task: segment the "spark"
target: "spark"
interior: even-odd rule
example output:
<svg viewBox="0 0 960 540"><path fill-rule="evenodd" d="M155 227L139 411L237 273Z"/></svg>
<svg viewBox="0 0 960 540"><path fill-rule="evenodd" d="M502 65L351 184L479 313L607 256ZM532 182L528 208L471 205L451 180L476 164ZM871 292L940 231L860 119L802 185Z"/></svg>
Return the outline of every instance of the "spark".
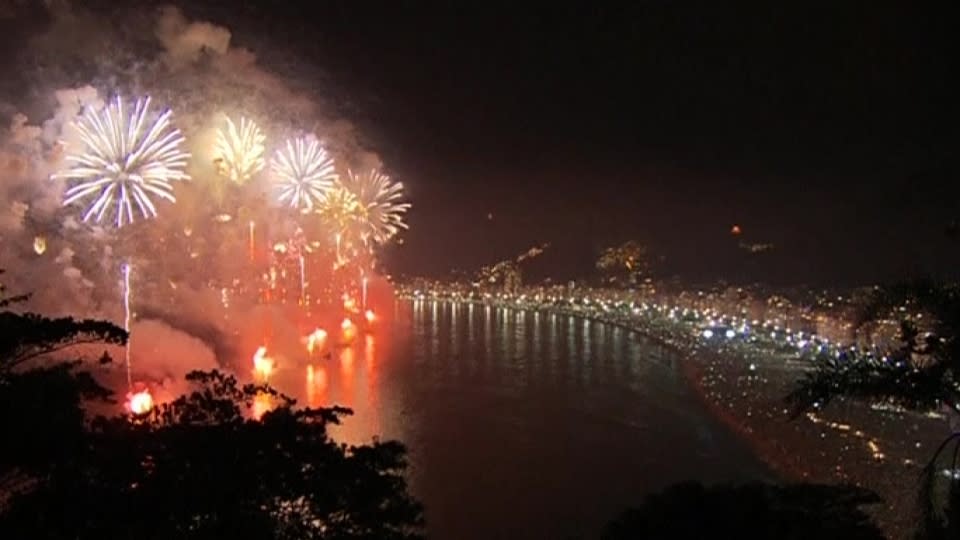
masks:
<svg viewBox="0 0 960 540"><path fill-rule="evenodd" d="M47 248L47 244L45 236L36 236L33 242L33 246L34 252L38 255L43 255Z"/></svg>
<svg viewBox="0 0 960 540"><path fill-rule="evenodd" d="M214 162L217 167L217 173L237 183L244 183L264 168L265 164L264 155L265 149L264 145L266 138L256 123L243 117L240 118L239 129L230 117L226 117L226 126L217 130L214 148Z"/></svg>
<svg viewBox="0 0 960 540"><path fill-rule="evenodd" d="M251 220L249 223L249 257L252 262L255 258L255 222Z"/></svg>
<svg viewBox="0 0 960 540"><path fill-rule="evenodd" d="M361 226L361 237L365 243L372 241L383 244L398 233L400 229L409 228L402 218L411 205L402 201L403 193L403 182L393 182L390 177L372 168L366 175L356 175L350 170L343 186L354 195L358 202L358 220Z"/></svg>
<svg viewBox="0 0 960 540"><path fill-rule="evenodd" d="M271 167L280 203L305 211L310 211L323 201L338 178L334 168L333 160L315 137L289 139L285 147L276 153L271 162Z"/></svg>
<svg viewBox="0 0 960 540"><path fill-rule="evenodd" d="M157 216L157 208L150 197L154 196L172 203L176 202L172 182L191 178L184 171L189 154L179 149L185 140L180 131L170 125L172 111L167 110L154 120L149 113L150 97L137 100L129 115L125 113L122 99L118 97L113 103L100 110L89 110L74 124L83 146L83 151L66 155L67 168L54 176L68 181L69 186L65 192L64 205L84 204L83 221L94 219L98 224L113 209L115 226L121 227L134 221L134 203L143 219Z"/></svg>
<svg viewBox="0 0 960 540"><path fill-rule="evenodd" d="M367 275L364 275L361 280L361 304L363 308L367 308L368 281Z"/></svg>

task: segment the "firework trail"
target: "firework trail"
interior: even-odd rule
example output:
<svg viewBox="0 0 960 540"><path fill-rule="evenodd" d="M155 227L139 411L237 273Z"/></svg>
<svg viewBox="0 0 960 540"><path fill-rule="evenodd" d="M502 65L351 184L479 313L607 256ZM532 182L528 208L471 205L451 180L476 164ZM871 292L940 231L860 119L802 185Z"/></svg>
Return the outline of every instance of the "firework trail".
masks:
<svg viewBox="0 0 960 540"><path fill-rule="evenodd" d="M315 137L288 139L286 147L277 152L271 163L271 167L280 202L294 208L306 211L312 210L322 202L331 188L338 179L332 159Z"/></svg>
<svg viewBox="0 0 960 540"><path fill-rule="evenodd" d="M128 389L132 387L131 367L130 356L130 348L131 344L130 327L131 314L130 301L131 296L130 279L131 267L129 263L124 263L121 268L123 279L123 293L124 315L124 329L127 333L127 341L125 349L125 360Z"/></svg>
<svg viewBox="0 0 960 540"><path fill-rule="evenodd" d="M126 114L122 99L118 97L113 103L100 110L88 110L74 125L80 136L84 151L66 155L67 168L55 176L67 181L69 186L65 193L63 205L84 204L83 221L93 218L98 224L113 209L115 226L121 227L134 221L134 203L143 219L155 217L158 211L151 198L154 196L175 203L172 182L190 179L184 171L189 154L179 148L184 139L180 131L169 124L172 113L169 109L152 121L149 113L150 97L138 100L130 113Z"/></svg>

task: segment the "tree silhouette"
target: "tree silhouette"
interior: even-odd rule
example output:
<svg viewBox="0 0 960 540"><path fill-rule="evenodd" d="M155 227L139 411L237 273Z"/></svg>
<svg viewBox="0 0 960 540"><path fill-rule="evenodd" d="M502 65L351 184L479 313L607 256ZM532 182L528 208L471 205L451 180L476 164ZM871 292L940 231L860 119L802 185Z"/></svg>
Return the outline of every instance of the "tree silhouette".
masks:
<svg viewBox="0 0 960 540"><path fill-rule="evenodd" d="M29 492L13 499L0 519L0 528L31 538L297 538L420 538L423 521L421 506L406 492L404 448L399 443L374 441L371 445L345 446L330 439L326 429L351 411L342 408L296 409L293 401L264 386L239 386L234 378L215 371L191 373L188 377L196 390L141 417L100 418L94 421L85 447ZM256 421L249 413L255 399L271 398L276 407Z"/></svg>
<svg viewBox="0 0 960 540"><path fill-rule="evenodd" d="M78 343L104 342L122 344L127 339L124 330L109 323L97 321L75 321L71 319L49 319L33 314L2 311L0 315L0 431L3 441L0 445L0 508L7 498L29 488L45 478L55 469L85 447L87 426L81 403L91 400L107 400L110 392L98 384L90 374L79 370L79 362L56 362L27 366L27 361ZM0 308L8 308L29 299L29 295L4 296L5 290L0 285Z"/></svg>
<svg viewBox="0 0 960 540"><path fill-rule="evenodd" d="M30 298L29 294L6 297L4 287L0 284L0 309L5 309L0 314L0 372L1 375L30 360L79 344L102 343L120 345L125 344L127 339L126 331L109 322L94 320L76 320L72 318L48 318L32 313L19 313L5 310L13 305L24 302ZM5 272L0 269L0 276Z"/></svg>
<svg viewBox="0 0 960 540"><path fill-rule="evenodd" d="M607 525L602 536L605 540L637 539L650 540L701 540L705 538L728 538L742 540L805 540L813 538L820 540L878 540L884 537L860 507L881 501L875 494L857 487L813 485L779 486L760 484L706 487L696 483L683 483L668 488L661 493L648 496L638 508L627 510Z"/></svg>
<svg viewBox="0 0 960 540"><path fill-rule="evenodd" d="M878 319L899 319L901 345L882 357L868 356L852 351L818 362L814 371L806 375L785 399L792 405L795 416L828 403L835 398L849 398L872 402L882 402L921 412L939 411L945 408L955 414L960 413L960 291L957 287L928 280L917 280L877 289L863 307L859 316L859 326ZM918 538L933 539L960 538L960 477L957 473L960 460L960 433L952 433L937 450L921 475L920 503L923 520L917 534ZM946 488L937 481L946 479ZM925 325L924 332L919 327L920 321Z"/></svg>
<svg viewBox="0 0 960 540"><path fill-rule="evenodd" d="M344 408L296 409L294 401L265 386L239 386L235 378L216 371L188 374L195 390L142 416L88 417L85 406L89 400L109 400L110 392L98 384L90 374L79 370L79 362L27 362L77 343L103 342L123 344L127 333L108 322L48 318L4 311L0 316L0 538L191 539L420 538L423 527L422 507L406 492L404 447L395 441L356 446L338 444L328 436L327 427L351 412ZM257 419L251 414L254 402L271 401L274 408ZM4 298L0 290L0 306L9 306L27 297Z"/></svg>

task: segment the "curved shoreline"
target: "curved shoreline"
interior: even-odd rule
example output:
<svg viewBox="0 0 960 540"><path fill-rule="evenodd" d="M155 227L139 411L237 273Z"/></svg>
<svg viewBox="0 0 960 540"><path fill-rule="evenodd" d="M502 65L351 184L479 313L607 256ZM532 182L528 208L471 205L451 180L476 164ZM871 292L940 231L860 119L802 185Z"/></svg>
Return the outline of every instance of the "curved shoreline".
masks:
<svg viewBox="0 0 960 540"><path fill-rule="evenodd" d="M535 308L521 307L508 303L487 301L480 299L457 299L458 302L483 306L502 307L526 311L535 311L566 316L619 328L653 342L675 353L679 361L679 372L694 393L697 399L710 415L747 446L751 453L779 479L789 481L800 481L806 479L809 475L797 466L791 466L786 459L776 457L786 455L786 450L771 442L766 443L751 435L751 431L737 416L725 411L709 398L703 385L702 362L694 358L699 351L687 351L675 344L671 343L641 327L631 325L622 321L576 311L542 307ZM417 299L406 295L396 297L410 302ZM453 302L451 298L433 298L434 301Z"/></svg>

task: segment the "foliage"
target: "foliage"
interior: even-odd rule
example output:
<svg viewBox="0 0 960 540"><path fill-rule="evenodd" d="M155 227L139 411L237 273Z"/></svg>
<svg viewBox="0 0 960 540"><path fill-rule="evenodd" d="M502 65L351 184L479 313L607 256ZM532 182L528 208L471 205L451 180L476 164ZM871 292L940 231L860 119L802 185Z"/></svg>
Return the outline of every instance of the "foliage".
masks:
<svg viewBox="0 0 960 540"><path fill-rule="evenodd" d="M813 485L779 486L760 484L706 487L696 483L685 483L670 487L661 493L648 496L638 508L628 510L607 525L602 538L609 540L630 539L659 540L699 540L705 538L735 538L739 540L764 539L793 540L819 539L868 540L882 539L883 535L860 507L881 502L875 494L857 487Z"/></svg>
<svg viewBox="0 0 960 540"><path fill-rule="evenodd" d="M0 478L13 473L44 476L58 464L71 459L73 455L84 450L86 442L86 422L82 406L85 401L109 399L110 392L98 384L89 373L77 371L78 363L61 363L52 366L8 373L0 375L0 426L4 442L0 447Z"/></svg>
<svg viewBox="0 0 960 540"><path fill-rule="evenodd" d="M239 386L234 378L215 371L188 375L196 390L143 416L96 420L88 434L87 447L70 458L30 493L16 497L0 520L0 529L19 533L16 537L47 538L374 538L418 538L423 524L421 506L406 493L404 448L397 442L376 442L362 446L344 446L329 438L326 427L350 412L345 409L294 409L294 402L263 386ZM255 399L271 398L277 407L255 421L249 413Z"/></svg>
<svg viewBox="0 0 960 540"><path fill-rule="evenodd" d="M934 454L934 458L924 469L921 476L921 484L919 500L922 518L917 535L918 540L949 540L960 538L960 483L956 477L960 466L960 433L955 433L944 441ZM954 477L950 482L939 482L942 478L941 470ZM947 452L952 445L953 451ZM943 459L949 455L951 459Z"/></svg>
<svg viewBox="0 0 960 540"><path fill-rule="evenodd" d="M0 376L29 360L79 344L102 343L120 345L126 344L127 332L109 322L94 320L77 320L70 318L48 318L32 313L19 313L8 311L0 311L0 370ZM30 295L4 296L5 289L0 285L0 310L30 299Z"/></svg>
<svg viewBox="0 0 960 540"><path fill-rule="evenodd" d="M913 410L926 411L937 411L944 403L954 408L960 401L960 387L955 379L956 373L945 363L940 362L921 368L912 365L902 357L910 351L903 350L885 360L862 356L852 352L844 354L839 358L823 358L818 361L816 369L806 374L796 387L785 399L792 405L794 416L827 404L836 397L844 397L875 402L883 402Z"/></svg>
<svg viewBox="0 0 960 540"><path fill-rule="evenodd" d="M8 370L29 360L73 346L83 344L101 343L117 345L126 344L127 332L110 322L94 320L76 320L72 318L49 318L30 313L23 314L8 312L0 312L0 328L4 329L0 337L0 372Z"/></svg>
<svg viewBox="0 0 960 540"><path fill-rule="evenodd" d="M851 352L832 359L819 361L814 370L803 377L786 399L793 408L795 416L828 403L835 398L849 398L871 402L882 402L921 412L936 411L946 407L960 414L960 290L955 286L927 280L918 280L880 288L863 304L858 323L862 326L879 319L899 319L901 345L884 357L874 358ZM960 537L960 479L953 478L960 452L960 434L953 434L938 450L922 472L920 502L924 518L917 537L931 539ZM944 470L938 463L951 443L955 445L951 464ZM946 486L938 492L942 470L949 471Z"/></svg>

